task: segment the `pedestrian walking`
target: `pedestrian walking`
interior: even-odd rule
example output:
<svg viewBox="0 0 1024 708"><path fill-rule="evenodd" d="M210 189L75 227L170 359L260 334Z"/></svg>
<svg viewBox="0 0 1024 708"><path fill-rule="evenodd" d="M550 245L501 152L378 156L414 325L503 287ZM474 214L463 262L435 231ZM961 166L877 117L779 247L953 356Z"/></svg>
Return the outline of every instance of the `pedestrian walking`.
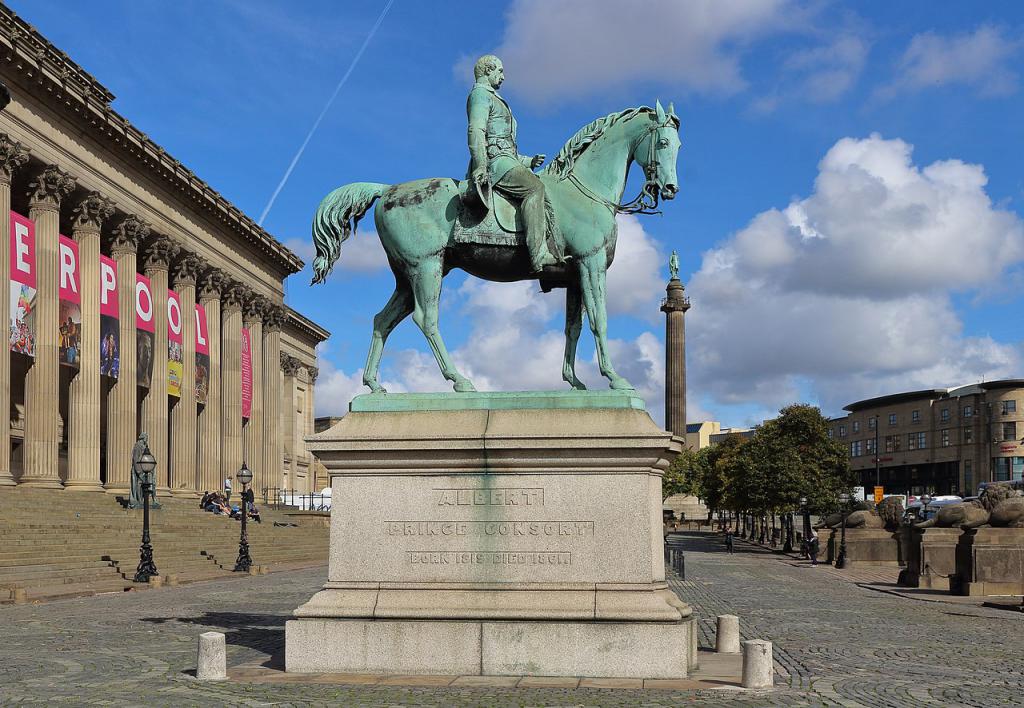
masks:
<svg viewBox="0 0 1024 708"><path fill-rule="evenodd" d="M728 527L725 532L725 544L726 550L728 554L734 554L734 536L731 527Z"/></svg>
<svg viewBox="0 0 1024 708"><path fill-rule="evenodd" d="M819 539L817 534L813 531L810 538L808 547L812 566L816 566L818 563L817 558L819 551Z"/></svg>
<svg viewBox="0 0 1024 708"><path fill-rule="evenodd" d="M232 488L231 478L225 478L224 483L224 491L225 501L229 503L231 494Z"/></svg>

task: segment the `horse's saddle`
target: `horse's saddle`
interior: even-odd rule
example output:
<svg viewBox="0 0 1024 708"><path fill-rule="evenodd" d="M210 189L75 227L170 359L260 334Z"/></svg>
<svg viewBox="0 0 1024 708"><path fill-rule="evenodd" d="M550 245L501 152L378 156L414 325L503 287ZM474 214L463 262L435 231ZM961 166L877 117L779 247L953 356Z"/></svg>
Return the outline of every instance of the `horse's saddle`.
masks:
<svg viewBox="0 0 1024 708"><path fill-rule="evenodd" d="M460 203L453 233L454 242L488 245L525 246L525 230L519 205L510 201L495 190L487 189L482 192L476 188L470 180L459 181Z"/></svg>

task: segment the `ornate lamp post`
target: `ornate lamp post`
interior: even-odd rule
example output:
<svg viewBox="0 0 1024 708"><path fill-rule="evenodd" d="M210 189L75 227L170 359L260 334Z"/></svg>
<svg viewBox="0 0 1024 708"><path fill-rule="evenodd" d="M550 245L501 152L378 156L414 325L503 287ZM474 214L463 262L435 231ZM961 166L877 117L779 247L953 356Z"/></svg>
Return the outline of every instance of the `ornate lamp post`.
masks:
<svg viewBox="0 0 1024 708"><path fill-rule="evenodd" d="M846 542L845 533L846 529L847 507L850 497L847 493L842 493L838 496L841 507L842 518L841 531L841 538L839 550L835 565L836 569L841 569L845 567L846 559Z"/></svg>
<svg viewBox="0 0 1024 708"><path fill-rule="evenodd" d="M801 546L801 557L807 560L810 556L809 551L809 541L811 533L811 529L810 516L807 497L803 496L799 500L800 507L802 514L803 522L803 526Z"/></svg>
<svg viewBox="0 0 1024 708"><path fill-rule="evenodd" d="M793 513L790 509L782 519L785 535L784 545L782 549L783 553L792 553L793 549Z"/></svg>
<svg viewBox="0 0 1024 708"><path fill-rule="evenodd" d="M147 444L143 453L136 463L143 474L141 486L143 497L143 526L142 543L140 549L140 560L133 582L144 583L149 581L150 577L159 575L154 561L151 543L149 522L150 498L155 493L155 483L153 475L157 463Z"/></svg>
<svg viewBox="0 0 1024 708"><path fill-rule="evenodd" d="M246 522L247 516L247 507L253 497L253 492L247 488L254 476L243 460L242 466L237 475L237 480L242 484L241 503L241 519L239 552L234 569L235 572L249 572L252 565L252 561L249 551Z"/></svg>

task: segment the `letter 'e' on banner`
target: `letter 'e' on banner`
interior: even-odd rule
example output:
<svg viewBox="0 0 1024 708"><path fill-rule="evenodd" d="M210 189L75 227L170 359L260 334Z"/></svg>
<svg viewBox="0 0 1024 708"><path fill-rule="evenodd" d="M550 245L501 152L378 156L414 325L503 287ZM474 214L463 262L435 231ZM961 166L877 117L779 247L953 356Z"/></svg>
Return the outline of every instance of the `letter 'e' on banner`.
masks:
<svg viewBox="0 0 1024 708"><path fill-rule="evenodd" d="M120 333L118 312L117 273L117 265L114 260L106 256L100 255L100 368L101 374L116 379L119 375L120 353Z"/></svg>
<svg viewBox="0 0 1024 708"><path fill-rule="evenodd" d="M180 398L183 373L183 317L180 298L176 292L168 290L167 312L168 342L167 363L168 385L167 394Z"/></svg>
<svg viewBox="0 0 1024 708"><path fill-rule="evenodd" d="M9 317L10 351L34 357L35 349L34 315L36 292L36 267L34 222L12 211L10 215L9 245L10 249L10 308Z"/></svg>
<svg viewBox="0 0 1024 708"><path fill-rule="evenodd" d="M196 349L195 390L197 404L206 404L208 399L210 372L209 335L207 319L205 309L201 304L195 304L195 326L196 340L195 345Z"/></svg>
<svg viewBox="0 0 1024 708"><path fill-rule="evenodd" d="M136 310L137 349L136 354L138 386L151 387L155 333L155 307L150 279L140 274L136 274L135 300Z"/></svg>
<svg viewBox="0 0 1024 708"><path fill-rule="evenodd" d="M79 254L78 243L67 237L60 234L58 243L59 287L59 311L58 326L59 360L61 365L76 368L80 367L80 347L82 327Z"/></svg>

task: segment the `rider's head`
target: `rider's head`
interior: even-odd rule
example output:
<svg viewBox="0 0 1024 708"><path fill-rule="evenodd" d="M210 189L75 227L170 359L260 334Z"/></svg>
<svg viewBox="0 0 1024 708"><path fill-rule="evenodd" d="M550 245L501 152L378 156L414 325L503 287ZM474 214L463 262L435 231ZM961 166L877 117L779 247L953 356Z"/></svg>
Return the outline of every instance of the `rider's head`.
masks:
<svg viewBox="0 0 1024 708"><path fill-rule="evenodd" d="M487 83L494 88L499 88L504 79L503 66L501 60L497 57L491 54L482 56L478 59L474 67L474 78L478 83L482 79L486 79Z"/></svg>

